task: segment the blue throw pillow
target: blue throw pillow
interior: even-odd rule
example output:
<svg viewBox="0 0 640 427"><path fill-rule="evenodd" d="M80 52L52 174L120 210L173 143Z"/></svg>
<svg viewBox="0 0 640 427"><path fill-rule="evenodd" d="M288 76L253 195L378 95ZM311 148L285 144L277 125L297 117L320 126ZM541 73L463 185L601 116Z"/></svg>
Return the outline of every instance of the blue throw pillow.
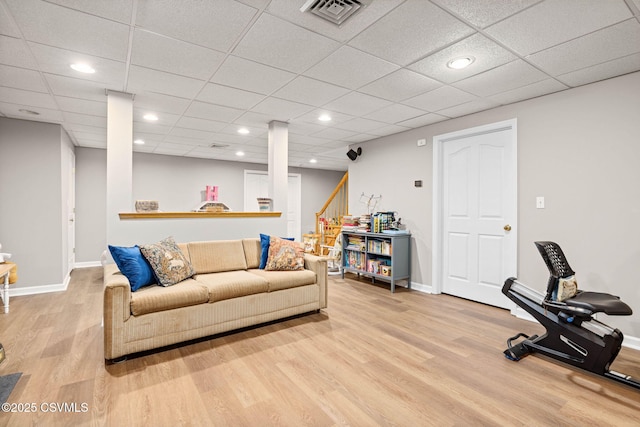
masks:
<svg viewBox="0 0 640 427"><path fill-rule="evenodd" d="M108 247L117 266L122 274L126 276L130 283L131 290L135 291L144 286L156 283L152 268L148 262L143 256L140 250L139 246L127 247L121 247L109 245Z"/></svg>
<svg viewBox="0 0 640 427"><path fill-rule="evenodd" d="M265 269L267 262L270 244L270 235L260 234L261 251L261 255L259 269ZM284 239L292 241L295 239L293 238L284 238Z"/></svg>

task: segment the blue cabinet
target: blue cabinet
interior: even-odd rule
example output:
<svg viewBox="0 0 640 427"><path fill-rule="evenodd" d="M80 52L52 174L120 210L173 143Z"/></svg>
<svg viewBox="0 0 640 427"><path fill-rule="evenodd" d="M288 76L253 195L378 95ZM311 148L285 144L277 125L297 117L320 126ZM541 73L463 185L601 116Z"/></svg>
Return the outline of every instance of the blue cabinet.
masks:
<svg viewBox="0 0 640 427"><path fill-rule="evenodd" d="M395 292L395 281L407 279L409 289L411 285L411 235L407 233L403 234L374 233L350 231L342 231L342 279L346 271L370 277L374 283L376 279L390 282L391 292Z"/></svg>

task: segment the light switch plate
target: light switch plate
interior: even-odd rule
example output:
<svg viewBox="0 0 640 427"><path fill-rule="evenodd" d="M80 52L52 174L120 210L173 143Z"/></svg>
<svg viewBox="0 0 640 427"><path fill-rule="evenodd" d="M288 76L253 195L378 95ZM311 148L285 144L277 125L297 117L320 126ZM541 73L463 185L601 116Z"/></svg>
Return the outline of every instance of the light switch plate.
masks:
<svg viewBox="0 0 640 427"><path fill-rule="evenodd" d="M540 196L539 196L537 197L536 198L536 208L539 209L544 209L545 207L545 202L544 197Z"/></svg>

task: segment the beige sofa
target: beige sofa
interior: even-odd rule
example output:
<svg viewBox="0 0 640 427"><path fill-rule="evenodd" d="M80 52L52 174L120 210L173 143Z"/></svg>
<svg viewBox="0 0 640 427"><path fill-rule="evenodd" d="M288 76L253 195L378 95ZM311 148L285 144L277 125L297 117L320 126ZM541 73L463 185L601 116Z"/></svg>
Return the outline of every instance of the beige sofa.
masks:
<svg viewBox="0 0 640 427"><path fill-rule="evenodd" d="M127 278L120 272L115 264L107 264L104 268L104 357L108 360L119 359L129 354L161 347L181 342L318 310L327 307L327 263L325 258L305 254L304 271L267 271L258 269L260 261L261 248L259 239L194 242L178 245L196 271L196 275L172 286L166 287L151 285L132 292Z"/></svg>

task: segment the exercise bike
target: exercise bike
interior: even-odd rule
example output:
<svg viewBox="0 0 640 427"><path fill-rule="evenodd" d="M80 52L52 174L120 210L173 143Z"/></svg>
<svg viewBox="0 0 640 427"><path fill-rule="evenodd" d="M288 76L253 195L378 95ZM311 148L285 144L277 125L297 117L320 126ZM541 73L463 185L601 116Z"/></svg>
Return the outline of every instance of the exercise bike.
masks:
<svg viewBox="0 0 640 427"><path fill-rule="evenodd" d="M562 250L555 242L534 242L551 273L545 296L520 282L515 278L507 278L501 292L530 314L546 328L546 334L530 336L520 333L506 340L508 347L504 352L505 357L516 362L530 353L537 352L585 370L628 385L640 389L640 382L627 375L609 369L620 350L623 340L623 333L596 320L593 315L600 312L610 315L632 315L632 309L618 297L605 293L578 291L574 295L560 301L557 296L559 284L571 279L575 274L569 265ZM515 343L519 338L524 338L520 342Z"/></svg>

